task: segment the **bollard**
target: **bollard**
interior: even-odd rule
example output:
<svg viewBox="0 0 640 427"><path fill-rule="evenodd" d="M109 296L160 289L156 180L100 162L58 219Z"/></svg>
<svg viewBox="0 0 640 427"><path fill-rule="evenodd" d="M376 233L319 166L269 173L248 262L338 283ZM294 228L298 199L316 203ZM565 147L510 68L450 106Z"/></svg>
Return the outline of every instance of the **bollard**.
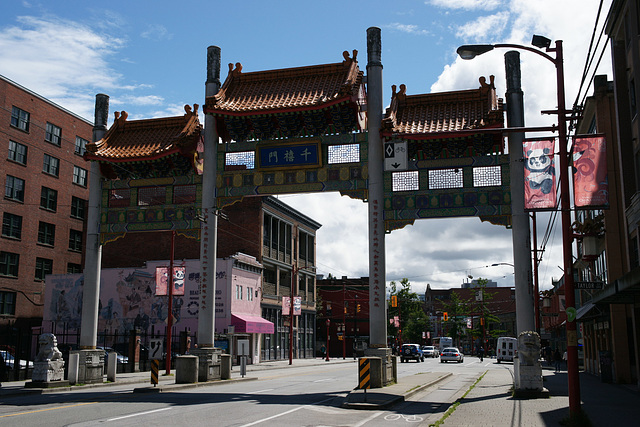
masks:
<svg viewBox="0 0 640 427"><path fill-rule="evenodd" d="M197 383L198 381L198 369L199 359L197 356L189 355L184 355L176 357L175 364L176 375L175 380L176 384Z"/></svg>
<svg viewBox="0 0 640 427"><path fill-rule="evenodd" d="M69 355L68 378L69 384L72 385L76 384L78 381L79 357L79 353L70 353Z"/></svg>
<svg viewBox="0 0 640 427"><path fill-rule="evenodd" d="M108 354L107 369L107 380L111 382L116 382L117 362L117 353L113 351Z"/></svg>

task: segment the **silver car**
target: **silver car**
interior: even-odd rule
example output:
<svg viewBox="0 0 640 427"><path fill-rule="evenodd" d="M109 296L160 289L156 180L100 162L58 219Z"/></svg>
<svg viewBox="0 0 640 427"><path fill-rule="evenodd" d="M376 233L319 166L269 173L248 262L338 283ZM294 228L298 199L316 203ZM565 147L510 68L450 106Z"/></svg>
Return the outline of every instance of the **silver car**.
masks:
<svg viewBox="0 0 640 427"><path fill-rule="evenodd" d="M428 357L433 358L438 357L438 352L435 348L434 346L423 346L422 350L425 358Z"/></svg>
<svg viewBox="0 0 640 427"><path fill-rule="evenodd" d="M441 363L452 361L462 363L464 359L464 355L460 351L458 348L452 347L444 348L440 355L440 359Z"/></svg>

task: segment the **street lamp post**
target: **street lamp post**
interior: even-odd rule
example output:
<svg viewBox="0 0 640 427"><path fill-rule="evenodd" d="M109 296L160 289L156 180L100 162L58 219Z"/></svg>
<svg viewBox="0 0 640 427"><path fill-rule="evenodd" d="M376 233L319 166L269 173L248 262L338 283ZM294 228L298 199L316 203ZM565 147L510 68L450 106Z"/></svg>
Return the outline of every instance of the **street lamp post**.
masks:
<svg viewBox="0 0 640 427"><path fill-rule="evenodd" d="M560 202L563 250L565 295L567 319L566 324L567 340L569 409L572 416L580 412L580 391L578 369L577 334L575 312L575 301L573 271L572 242L569 189L569 175L568 170L569 162L567 148L567 140L565 96L562 40L555 41L555 47L551 47L551 40L541 36L533 35L532 45L538 48L514 44L474 45L466 45L458 48L457 52L462 59L472 59L476 56L498 48L511 48L531 52L543 57L553 63L556 69L557 95L557 110L552 112L558 115L558 131L560 166ZM555 58L541 51L544 47L546 52L555 53Z"/></svg>

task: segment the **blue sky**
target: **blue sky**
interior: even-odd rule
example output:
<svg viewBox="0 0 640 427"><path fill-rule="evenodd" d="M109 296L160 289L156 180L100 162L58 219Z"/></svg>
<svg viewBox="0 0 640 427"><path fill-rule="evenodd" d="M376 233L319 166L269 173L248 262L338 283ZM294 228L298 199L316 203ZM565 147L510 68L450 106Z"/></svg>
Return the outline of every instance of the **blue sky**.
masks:
<svg viewBox="0 0 640 427"><path fill-rule="evenodd" d="M567 107L574 103L600 1L596 0L448 0L398 1L325 0L321 2L293 1L198 1L180 2L161 0L120 2L68 1L5 1L0 19L0 74L92 121L95 93L110 95L110 122L115 111L127 110L130 119L182 115L184 104L203 104L207 46L220 46L222 54L222 80L227 76L227 63L241 62L245 72L339 62L343 51L357 49L360 68L366 71L366 29L374 25L382 29L382 55L385 104L390 101L392 85L406 84L408 94L477 88L479 76L495 75L498 95L505 96L503 52L493 51L473 61L461 61L454 52L459 45L470 43L513 43L529 45L532 33L564 41L567 95ZM435 288L459 286L468 275L492 279L505 286L514 283L511 267L486 267L499 262L512 263L511 231L470 219L424 220L387 236L387 280L408 277L420 293L429 282ZM323 224L318 233L317 259L320 273L354 277L367 276L366 205L335 194L283 196L283 200ZM551 64L533 55L521 54L527 125L553 124L553 118L540 115L540 110L555 109L555 72ZM560 235L550 241L541 268L541 287L549 288L552 278L561 276ZM600 73L611 76L609 55L605 53ZM611 0L604 1L602 14L606 16ZM542 233L547 224L541 219L538 226Z"/></svg>

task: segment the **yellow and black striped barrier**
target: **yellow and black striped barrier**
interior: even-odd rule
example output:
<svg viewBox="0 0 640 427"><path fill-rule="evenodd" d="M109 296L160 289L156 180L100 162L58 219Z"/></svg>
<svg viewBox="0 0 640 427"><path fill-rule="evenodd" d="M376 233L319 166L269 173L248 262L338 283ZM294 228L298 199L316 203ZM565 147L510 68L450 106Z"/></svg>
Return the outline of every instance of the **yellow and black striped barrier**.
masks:
<svg viewBox="0 0 640 427"><path fill-rule="evenodd" d="M358 389L367 389L371 388L370 381L371 376L370 373L370 360L367 358L359 358L359 382Z"/></svg>
<svg viewBox="0 0 640 427"><path fill-rule="evenodd" d="M152 360L151 367L151 382L154 386L158 384L158 380L159 362L158 360Z"/></svg>

